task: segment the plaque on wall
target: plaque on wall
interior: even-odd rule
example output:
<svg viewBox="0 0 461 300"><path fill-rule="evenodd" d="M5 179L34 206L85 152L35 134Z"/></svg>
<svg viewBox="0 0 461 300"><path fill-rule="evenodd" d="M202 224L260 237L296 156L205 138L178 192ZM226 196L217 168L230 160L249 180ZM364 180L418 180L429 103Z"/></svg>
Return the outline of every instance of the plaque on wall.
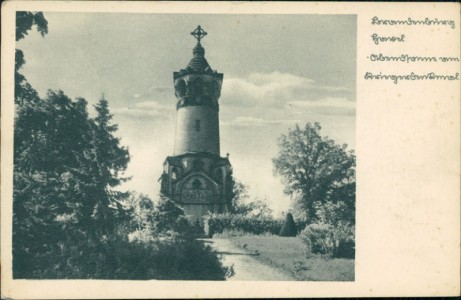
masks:
<svg viewBox="0 0 461 300"><path fill-rule="evenodd" d="M212 202L212 192L208 190L194 189L184 189L181 195L181 198L182 202L187 203L208 203Z"/></svg>

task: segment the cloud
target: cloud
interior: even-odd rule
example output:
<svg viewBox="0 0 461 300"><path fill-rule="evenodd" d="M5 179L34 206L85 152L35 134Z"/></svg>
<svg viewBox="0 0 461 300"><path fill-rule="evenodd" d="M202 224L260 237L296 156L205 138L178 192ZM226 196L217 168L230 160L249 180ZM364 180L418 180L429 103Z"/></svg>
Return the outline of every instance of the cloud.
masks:
<svg viewBox="0 0 461 300"><path fill-rule="evenodd" d="M292 74L274 71L270 73L253 73L244 78L228 78L224 80L222 93L223 105L228 106L232 106L236 105L248 107L252 107L262 105L266 108L281 108L285 107L287 103L310 101L316 101L320 99L350 98L352 92L349 88L338 86L327 86L319 84L313 79Z"/></svg>
<svg viewBox="0 0 461 300"><path fill-rule="evenodd" d="M168 86L153 86L148 89L148 90L150 94L161 93L169 92L173 92L173 88Z"/></svg>
<svg viewBox="0 0 461 300"><path fill-rule="evenodd" d="M350 117L355 115L355 93L346 87L336 86L328 86L320 84L314 79L287 73L276 72L266 73L257 72L242 78L226 78L223 83L223 89L220 103L225 113L222 124L226 126L257 126L291 124L298 122L317 121L328 115Z"/></svg>
<svg viewBox="0 0 461 300"><path fill-rule="evenodd" d="M124 117L138 118L153 117L163 117L165 111L172 111L171 107L159 104L157 101L142 101L144 102L139 102L130 106L121 108L115 108L111 111L117 116Z"/></svg>
<svg viewBox="0 0 461 300"><path fill-rule="evenodd" d="M314 100L302 100L292 101L287 104L287 109L291 111L293 115L302 115L308 113L319 116L322 115L326 115L343 116L348 117L355 116L356 112L356 106L355 102L347 99L348 98L334 97L327 97L322 99Z"/></svg>
<svg viewBox="0 0 461 300"><path fill-rule="evenodd" d="M139 99L149 99L149 98L161 96L163 98L168 93L171 97L175 94L172 87L162 86L152 86L143 92L138 92L132 95L132 98Z"/></svg>
<svg viewBox="0 0 461 300"><path fill-rule="evenodd" d="M223 87L223 97L227 97L234 98L241 97L242 101L247 104L255 104L276 97L285 97L290 95L294 89L301 87L312 85L314 82L313 80L286 73L273 72L271 73L255 73L251 74L246 78L231 78L224 80Z"/></svg>
<svg viewBox="0 0 461 300"><path fill-rule="evenodd" d="M256 86L260 87L268 91L278 90L287 88L313 84L314 80L287 73L281 73L276 71L271 73L254 73L249 75L248 81L252 83Z"/></svg>
<svg viewBox="0 0 461 300"><path fill-rule="evenodd" d="M298 120L286 119L279 119L269 120L260 118L250 117L238 117L228 122L222 122L221 125L226 126L260 126L273 125L286 124L290 124L298 122Z"/></svg>
<svg viewBox="0 0 461 300"><path fill-rule="evenodd" d="M311 101L313 100L295 101L289 102L289 105L292 106L302 108L328 108L326 107L336 108L355 109L355 102L351 101L346 98L331 97L322 98L322 99Z"/></svg>

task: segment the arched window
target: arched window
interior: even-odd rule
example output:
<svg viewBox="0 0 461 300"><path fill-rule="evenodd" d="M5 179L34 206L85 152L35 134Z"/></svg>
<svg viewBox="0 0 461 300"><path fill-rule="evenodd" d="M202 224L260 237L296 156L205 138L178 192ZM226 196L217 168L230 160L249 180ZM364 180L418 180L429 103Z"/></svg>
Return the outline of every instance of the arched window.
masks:
<svg viewBox="0 0 461 300"><path fill-rule="evenodd" d="M171 177L172 179L176 180L178 177L179 173L177 168L175 166L172 170Z"/></svg>
<svg viewBox="0 0 461 300"><path fill-rule="evenodd" d="M192 187L195 189L200 189L202 188L202 184L200 180L196 179L192 182Z"/></svg>

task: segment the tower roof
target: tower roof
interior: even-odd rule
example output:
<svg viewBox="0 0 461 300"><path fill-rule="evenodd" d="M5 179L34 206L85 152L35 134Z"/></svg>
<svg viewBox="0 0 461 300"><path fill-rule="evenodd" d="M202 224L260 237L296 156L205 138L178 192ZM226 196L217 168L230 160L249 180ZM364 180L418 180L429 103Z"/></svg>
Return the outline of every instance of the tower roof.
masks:
<svg viewBox="0 0 461 300"><path fill-rule="evenodd" d="M217 73L213 71L205 58L205 50L202 46L200 41L208 34L201 27L199 24L196 29L190 33L197 39L197 43L193 50L193 57L187 65L186 69L182 69L179 73L179 75L199 73Z"/></svg>
<svg viewBox="0 0 461 300"><path fill-rule="evenodd" d="M205 54L205 50L202 46L199 40L193 50L193 57L189 63L187 67L187 69L193 70L195 72L205 72L212 71L211 68L208 63L204 56Z"/></svg>

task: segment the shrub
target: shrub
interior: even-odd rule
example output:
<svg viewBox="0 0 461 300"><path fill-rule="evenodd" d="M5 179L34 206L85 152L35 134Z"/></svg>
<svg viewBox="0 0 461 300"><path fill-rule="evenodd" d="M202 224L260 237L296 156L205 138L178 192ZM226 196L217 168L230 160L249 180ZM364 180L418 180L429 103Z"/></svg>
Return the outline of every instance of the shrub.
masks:
<svg viewBox="0 0 461 300"><path fill-rule="evenodd" d="M161 197L155 206L153 217L153 224L152 228L156 234L162 234L166 233L170 231L174 231L180 233L186 233L189 227L188 223L184 216L184 211L179 207L175 203L169 199L165 197Z"/></svg>
<svg viewBox="0 0 461 300"><path fill-rule="evenodd" d="M334 202L330 201L323 202L325 203L319 202L315 202L314 207L315 205L316 215L317 219L322 223L329 224L336 226L341 222L347 222L353 224L355 220L355 216L354 209L350 208L345 202L341 201Z"/></svg>
<svg viewBox="0 0 461 300"><path fill-rule="evenodd" d="M300 234L299 236L306 245L306 255L308 256L317 254L324 255L328 257L332 257L355 258L355 227L347 223L340 223L336 226L330 224L320 223L309 224Z"/></svg>
<svg viewBox="0 0 461 300"><path fill-rule="evenodd" d="M337 226L335 227L333 232L334 234L334 240L336 241L335 246L334 257L351 258L355 258L355 226L345 222L339 222Z"/></svg>
<svg viewBox="0 0 461 300"><path fill-rule="evenodd" d="M278 234L282 225L281 221L270 218L246 216L224 213L226 214L210 214L205 216L204 223L204 230L206 235L210 237L216 234L222 233L229 230L259 235L265 233Z"/></svg>
<svg viewBox="0 0 461 300"><path fill-rule="evenodd" d="M223 267L218 257L209 246L204 245L202 241L191 239L167 239L167 240L144 243L131 243L123 245L126 249L120 248L116 249L116 255L119 261L120 266L116 271L112 278L123 279L149 279L172 280L224 280L231 271L228 267Z"/></svg>
<svg viewBox="0 0 461 300"><path fill-rule="evenodd" d="M148 210L153 214L148 218L141 217L139 222L135 219L134 231L123 224L109 235L90 235L83 231L67 231L65 235L59 233L56 243L50 244L41 252L32 252L24 248L24 260L27 264L27 269L22 268L23 272L17 274L16 278L39 279L150 279L177 280L223 280L234 273L232 268L224 267L216 253L202 241L194 240L191 227L184 216L182 210L178 210L172 203L164 199L153 209ZM139 216L148 215L141 210Z"/></svg>
<svg viewBox="0 0 461 300"><path fill-rule="evenodd" d="M223 266L217 254L202 241L194 239L173 231L169 231L168 235L156 236L152 234L145 236L147 230L140 231L130 234L131 242L127 235L122 236L116 234L98 239L89 239L85 234L69 236L64 240L50 247L46 252L28 254L27 261L30 266L27 273L23 272L19 278L32 279L129 279L133 280L142 279L175 280L223 280L232 274L232 269Z"/></svg>
<svg viewBox="0 0 461 300"><path fill-rule="evenodd" d="M327 224L310 224L301 232L300 236L301 240L305 243L307 247L306 252L307 255L312 254L324 254L328 255L333 253L333 249L332 226Z"/></svg>
<svg viewBox="0 0 461 300"><path fill-rule="evenodd" d="M252 233L250 233L239 230L228 230L226 229L222 232L213 234L213 238L222 238L227 239L225 238L240 237L256 236ZM262 234L257 235L260 236L272 236L274 235L268 232L266 232Z"/></svg>
<svg viewBox="0 0 461 300"><path fill-rule="evenodd" d="M132 203L129 203L130 209L135 226L131 226L132 230L128 235L129 241L148 242L161 238L177 236L185 237L196 236L195 231L197 231L194 226L191 226L184 215L184 211L173 202L166 197L162 197L155 203L145 195L135 195L130 199Z"/></svg>
<svg viewBox="0 0 461 300"><path fill-rule="evenodd" d="M288 213L286 216L285 221L279 233L279 236L288 237L293 237L297 235L297 230L296 225L294 221L293 217L291 213Z"/></svg>

